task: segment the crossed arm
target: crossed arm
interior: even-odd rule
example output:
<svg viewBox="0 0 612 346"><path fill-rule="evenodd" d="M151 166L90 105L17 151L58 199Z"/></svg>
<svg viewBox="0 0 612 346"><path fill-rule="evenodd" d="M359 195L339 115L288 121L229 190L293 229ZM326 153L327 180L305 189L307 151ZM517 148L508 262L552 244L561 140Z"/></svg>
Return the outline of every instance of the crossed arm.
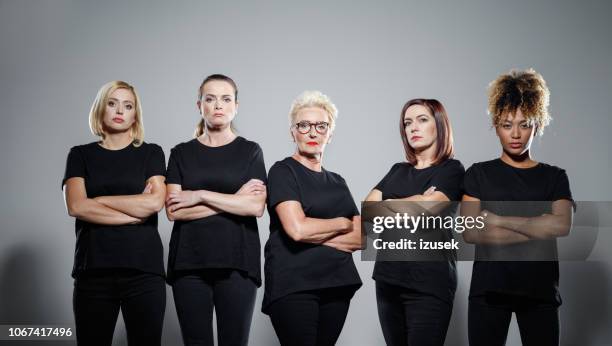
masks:
<svg viewBox="0 0 612 346"><path fill-rule="evenodd" d="M467 203L462 203L461 208L461 215L466 216L483 216L485 220L485 231L471 230L466 230L463 234L464 240L469 243L486 244L510 244L523 242L531 240L540 240L561 237L568 235L571 228L573 216L572 202L564 199L553 201L551 214L544 214L540 216L531 217L500 216L485 210L481 210L480 200L468 195L464 195L462 201Z"/></svg>
<svg viewBox="0 0 612 346"><path fill-rule="evenodd" d="M198 190L194 191L186 190L182 190L182 186L178 184L168 184L165 203L167 216L170 221L180 220L185 221L198 219L208 217L223 212L244 216L252 216L261 217L265 208L266 192L266 187L262 181L257 179L252 179L245 183L235 194L227 194L204 190Z"/></svg>
<svg viewBox="0 0 612 346"><path fill-rule="evenodd" d="M295 241L315 244L319 244L332 247L342 251L351 253L362 248L362 237L360 223L361 223L360 216L356 215L351 219L344 217L338 217L330 219L324 219L307 217L304 212L301 203L297 201L285 201L278 204L275 208L284 229L288 236Z"/></svg>
<svg viewBox="0 0 612 346"><path fill-rule="evenodd" d="M371 208L368 214L379 216L394 216L398 213L407 213L411 215L419 215L423 213L427 215L434 215L440 212L449 205L450 200L444 193L437 191L435 185L427 189L423 194L419 194L397 199L388 199L384 201L407 201L415 203L405 203L398 205L389 203L383 204L371 204L366 207ZM379 189L374 189L366 196L365 201L378 202L382 201L382 193Z"/></svg>
<svg viewBox="0 0 612 346"><path fill-rule="evenodd" d="M104 225L117 225L136 224L144 222L149 216L160 211L163 206L164 197L166 192L163 176L152 176L147 180L145 189L142 193L133 195L105 196L101 196L93 198L88 198L86 191L84 178L80 177L73 177L66 180L63 191L66 207L69 215L88 222Z"/></svg>

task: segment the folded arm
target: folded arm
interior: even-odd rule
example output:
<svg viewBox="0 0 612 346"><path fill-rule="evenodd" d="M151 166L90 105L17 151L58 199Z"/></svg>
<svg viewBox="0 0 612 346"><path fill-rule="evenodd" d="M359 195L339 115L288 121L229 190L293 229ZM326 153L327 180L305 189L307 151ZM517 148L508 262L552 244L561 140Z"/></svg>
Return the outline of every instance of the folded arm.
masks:
<svg viewBox="0 0 612 346"><path fill-rule="evenodd" d="M551 214L544 214L540 216L532 217L526 217L504 216L492 215L495 225L515 232L533 239L549 239L566 236L568 235L571 228L573 216L572 202L568 200L558 200L553 202Z"/></svg>
<svg viewBox="0 0 612 346"><path fill-rule="evenodd" d="M529 241L530 237L524 235L513 231L512 230L489 223L485 216L485 227L483 230L475 229L467 229L461 234L467 243L478 244L495 244L499 245L519 243ZM482 215L480 199L465 195L464 194L462 201L460 213L463 216L470 216L475 218Z"/></svg>
<svg viewBox="0 0 612 346"><path fill-rule="evenodd" d="M220 211L218 210L202 204L197 204L187 207L179 207L176 202L173 206L170 202L170 196L177 194L181 195L182 189L180 184L167 184L166 212L167 218L171 221L189 221L208 217L220 213Z"/></svg>
<svg viewBox="0 0 612 346"><path fill-rule="evenodd" d="M165 177L161 176L152 176L147 181L145 190L142 194L128 195L106 196L95 197L94 200L108 207L137 218L145 219L153 214L157 213L164 207L164 200L166 193L166 187L164 183Z"/></svg>
<svg viewBox="0 0 612 346"><path fill-rule="evenodd" d="M296 201L285 201L276 205L275 209L277 213L285 231L293 241L312 243L315 244L321 244L333 237L339 234L350 233L353 229L353 222L349 219L344 217L340 217L329 219L323 219L307 217L304 213L301 203Z"/></svg>
<svg viewBox="0 0 612 346"><path fill-rule="evenodd" d="M67 212L71 216L87 222L103 225L119 225L136 224L141 223L143 219L135 217L109 207L93 199L87 197L84 178L80 177L73 177L66 180L63 191Z"/></svg>

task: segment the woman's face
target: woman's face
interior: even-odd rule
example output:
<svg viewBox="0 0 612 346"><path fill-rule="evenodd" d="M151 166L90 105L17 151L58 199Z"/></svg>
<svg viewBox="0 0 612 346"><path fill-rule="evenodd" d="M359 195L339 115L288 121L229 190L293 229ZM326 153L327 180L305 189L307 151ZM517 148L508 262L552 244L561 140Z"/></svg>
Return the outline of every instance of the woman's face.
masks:
<svg viewBox="0 0 612 346"><path fill-rule="evenodd" d="M503 149L507 154L515 156L521 155L529 150L534 137L536 128L525 118L520 109L513 113L508 113L506 116L496 128L496 132L500 140Z"/></svg>
<svg viewBox="0 0 612 346"><path fill-rule="evenodd" d="M203 86L202 99L197 102L197 105L203 117L206 122L207 126L215 128L223 128L229 126L234 118L235 117L238 105L235 99L235 91L232 85L226 81L218 80L213 80L208 82Z"/></svg>
<svg viewBox="0 0 612 346"><path fill-rule="evenodd" d="M114 133L127 131L131 128L136 120L136 106L134 94L129 89L120 88L112 92L107 99L103 119L103 125L105 132Z"/></svg>
<svg viewBox="0 0 612 346"><path fill-rule="evenodd" d="M305 107L298 111L295 117L291 131L299 153L305 156L316 156L323 153L326 145L331 137L331 130L329 126L329 116L326 111L318 107ZM306 127L309 127L307 132Z"/></svg>
<svg viewBox="0 0 612 346"><path fill-rule="evenodd" d="M437 144L437 129L434 117L428 109L428 108L421 105L411 105L406 111L404 115L404 124L405 134L409 144L417 153Z"/></svg>

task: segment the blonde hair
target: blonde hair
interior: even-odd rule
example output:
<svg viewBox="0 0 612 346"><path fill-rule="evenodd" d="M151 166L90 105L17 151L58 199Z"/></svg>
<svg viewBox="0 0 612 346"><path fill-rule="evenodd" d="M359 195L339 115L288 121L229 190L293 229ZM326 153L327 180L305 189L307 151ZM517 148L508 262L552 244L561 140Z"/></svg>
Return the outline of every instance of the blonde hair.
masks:
<svg viewBox="0 0 612 346"><path fill-rule="evenodd" d="M488 93L488 111L492 119L492 125L497 128L508 113L513 113L520 109L527 120L533 125L537 125L537 134L542 135L545 127L549 124L552 119L548 111L550 92L543 77L532 68L525 70L512 70L506 74L502 74L490 83Z"/></svg>
<svg viewBox="0 0 612 346"><path fill-rule="evenodd" d="M319 91L305 91L297 97L292 103L289 115L290 124L293 125L298 112L303 108L312 107L317 107L322 109L328 113L329 123L330 130L334 131L335 121L338 116L338 111L335 105L331 101L329 97Z"/></svg>
<svg viewBox="0 0 612 346"><path fill-rule="evenodd" d="M103 119L106 105L111 94L118 89L127 89L133 93L135 100L135 120L131 128L131 135L133 139L133 145L137 147L143 143L144 139L144 130L142 116L142 111L140 99L134 87L126 82L117 80L109 82L103 85L98 92L96 97L91 107L89 115L89 124L91 132L95 135L104 139L106 135L103 126Z"/></svg>

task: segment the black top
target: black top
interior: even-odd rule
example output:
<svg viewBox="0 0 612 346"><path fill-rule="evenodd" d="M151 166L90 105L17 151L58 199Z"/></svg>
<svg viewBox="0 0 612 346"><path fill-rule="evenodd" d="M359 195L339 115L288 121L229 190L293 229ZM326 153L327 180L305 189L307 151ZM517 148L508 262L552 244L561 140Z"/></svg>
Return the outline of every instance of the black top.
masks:
<svg viewBox="0 0 612 346"><path fill-rule="evenodd" d="M509 165L499 159L473 164L466 173L464 182L465 194L483 200L481 207L501 215L509 215L508 207L501 208L500 203L495 204L487 201L554 201L563 199L572 200L567 174L563 169L540 162L532 168L517 168ZM561 299L558 289L559 271L558 261L516 261L476 261L474 263L470 293L470 297L493 293L513 294L560 303ZM517 253L556 253L556 240L552 239L509 245L476 245L476 258L481 253L507 251L511 250ZM522 216L538 216L545 212L528 203L520 203L525 206L520 212Z"/></svg>
<svg viewBox="0 0 612 346"><path fill-rule="evenodd" d="M270 235L265 247L265 275L266 283L262 311L267 314L267 309L272 302L291 293L308 290L345 286L351 286L356 291L362 284L353 260L352 254L324 245L297 242L291 239L283 228L275 208L280 203L286 201L296 201L300 202L306 216L311 218L328 219L339 217L351 218L359 213L345 180L339 175L324 169L320 172L310 170L293 158L289 157L275 163L269 171L268 196L268 210L270 217Z"/></svg>
<svg viewBox="0 0 612 346"><path fill-rule="evenodd" d="M164 275L163 256L163 248L157 227L158 223L157 213L153 213L143 224L113 226L90 223L79 219L75 220L76 242L75 259L72 274L75 278L80 274L88 270L106 268L120 268L133 269L156 274ZM65 173L62 184L71 177L84 177L87 197L94 198L99 196L130 195L141 194L145 187L147 179L153 176L163 176L165 171L165 160L163 150L156 144L143 143L139 148L131 144L120 150L108 150L93 142L88 144L72 147L68 155Z"/></svg>
<svg viewBox="0 0 612 346"><path fill-rule="evenodd" d="M396 163L374 189L381 191L383 200L390 199L403 198L424 193L430 186L435 186L437 191L444 193L450 201L457 201L461 199L462 193L462 183L465 170L460 161L453 159L448 159L438 164L422 169L417 169L409 163ZM424 262L408 261L401 262L395 261L377 261L374 268L373 279L390 284L396 285L427 294L433 295L452 304L457 283L457 278L455 264L457 255L452 251L446 251L445 260ZM440 238L433 241L447 241L453 239L453 231L448 229L434 231L431 235L436 235ZM457 205L453 204L441 212L439 216L452 215L456 212ZM392 235L396 232L384 232L381 236Z"/></svg>
<svg viewBox="0 0 612 346"><path fill-rule="evenodd" d="M261 250L256 216L241 216L224 212L207 217L190 221L174 221L170 244L170 249L168 261L168 278L171 283L177 271L192 270L208 268L225 268L241 270L247 273L257 284L261 286L260 254ZM175 146L171 151L166 177L166 184L180 184L183 190L205 190L228 194L233 194L252 178L259 179L266 183L266 174L262 149L258 144L239 136L229 143L218 147L206 146L196 139Z"/></svg>

